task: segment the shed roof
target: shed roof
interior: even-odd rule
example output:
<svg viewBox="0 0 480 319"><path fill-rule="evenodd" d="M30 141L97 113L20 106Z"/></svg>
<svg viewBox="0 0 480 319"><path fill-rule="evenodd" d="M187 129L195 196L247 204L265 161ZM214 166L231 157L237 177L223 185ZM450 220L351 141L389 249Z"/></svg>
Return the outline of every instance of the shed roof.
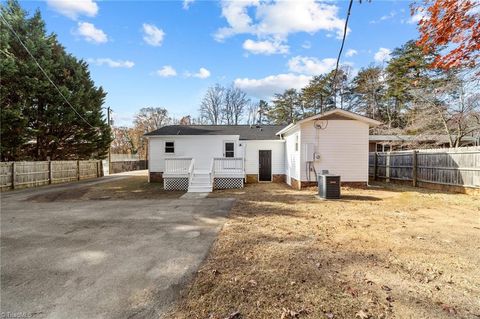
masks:
<svg viewBox="0 0 480 319"><path fill-rule="evenodd" d="M146 136L181 135L239 135L239 140L277 140L280 138L276 134L278 131L285 127L285 125L258 125L254 126L246 125L171 125L169 126L165 126L161 128L145 134Z"/></svg>
<svg viewBox="0 0 480 319"><path fill-rule="evenodd" d="M313 120L327 119L328 120L345 119L356 120L361 121L367 123L371 127L377 126L381 124L381 122L372 119L352 112L340 109L334 109L324 113L311 116L298 121L287 126L281 130L277 132L277 136L285 133L305 122Z"/></svg>

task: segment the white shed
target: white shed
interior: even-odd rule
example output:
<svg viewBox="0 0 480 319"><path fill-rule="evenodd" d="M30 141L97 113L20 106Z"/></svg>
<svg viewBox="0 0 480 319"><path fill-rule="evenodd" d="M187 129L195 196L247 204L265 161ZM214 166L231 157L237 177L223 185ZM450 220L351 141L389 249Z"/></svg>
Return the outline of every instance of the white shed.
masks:
<svg viewBox="0 0 480 319"><path fill-rule="evenodd" d="M295 188L316 184L316 174L326 170L330 173L340 175L342 184L359 185L366 185L368 181L369 128L382 123L357 114L339 109L335 109L320 115L310 117L289 125L276 134L286 141L285 152L285 173L287 183Z"/></svg>

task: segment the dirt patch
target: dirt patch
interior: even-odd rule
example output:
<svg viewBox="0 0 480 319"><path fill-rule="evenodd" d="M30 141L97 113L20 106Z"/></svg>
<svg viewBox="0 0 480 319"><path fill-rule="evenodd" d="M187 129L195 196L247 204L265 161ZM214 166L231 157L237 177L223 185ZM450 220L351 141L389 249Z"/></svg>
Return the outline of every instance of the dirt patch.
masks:
<svg viewBox="0 0 480 319"><path fill-rule="evenodd" d="M385 185L372 189L342 189L343 199L336 201L322 201L314 198L315 190L295 191L282 184L253 184L241 190L215 191L211 197L236 197L237 201L211 253L183 298L169 317L174 318L457 318L479 318L480 274L480 198L466 195L443 193L405 187Z"/></svg>
<svg viewBox="0 0 480 319"><path fill-rule="evenodd" d="M26 201L47 202L81 200L105 200L116 199L120 200L147 199L169 199L178 198L186 192L178 191L164 191L162 183L148 183L148 176L132 176L127 178L123 179L76 188L68 191L63 190L39 194L29 197Z"/></svg>

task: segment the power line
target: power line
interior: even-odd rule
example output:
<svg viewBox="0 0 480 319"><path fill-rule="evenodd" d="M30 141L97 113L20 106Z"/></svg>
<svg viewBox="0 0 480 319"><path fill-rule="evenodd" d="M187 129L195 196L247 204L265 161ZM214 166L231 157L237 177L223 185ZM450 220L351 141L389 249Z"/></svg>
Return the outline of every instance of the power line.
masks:
<svg viewBox="0 0 480 319"><path fill-rule="evenodd" d="M57 85L53 82L44 69L43 69L34 56L26 46L23 42L20 37L9 23L3 16L4 15L0 15L3 21L15 36L22 46L34 61L35 63L49 81L55 88L59 93L65 101L80 118L92 128L96 128L88 122L73 106L64 95L60 90Z"/></svg>
<svg viewBox="0 0 480 319"><path fill-rule="evenodd" d="M339 64L342 52L344 47L346 36L348 29L348 23L351 12L351 9L353 4L353 0L350 0L347 12L347 14L345 22L343 34L341 46L339 52L337 59L333 77L333 86L335 90L337 71L338 73Z"/></svg>

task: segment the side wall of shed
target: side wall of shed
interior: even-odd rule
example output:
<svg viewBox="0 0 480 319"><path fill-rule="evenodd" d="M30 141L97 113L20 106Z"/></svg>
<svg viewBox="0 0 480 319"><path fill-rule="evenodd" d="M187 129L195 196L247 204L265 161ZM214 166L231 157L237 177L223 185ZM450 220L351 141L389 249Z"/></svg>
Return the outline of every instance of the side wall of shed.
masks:
<svg viewBox="0 0 480 319"><path fill-rule="evenodd" d="M302 181L315 181L316 179L313 172L310 172L310 180L308 177L308 171L306 153L306 144L310 143L314 145L315 152L320 155L320 159L314 161L315 168L318 174L323 170L327 170L331 173L341 175L342 182L368 182L369 125L363 122L356 120L329 120L325 129L316 129L313 121L306 122L301 124L301 139L300 173Z"/></svg>
<svg viewBox="0 0 480 319"><path fill-rule="evenodd" d="M296 128L284 135L285 143L285 172L287 184L291 185L292 178L298 181L300 180L300 144L298 145L298 149L296 149L296 144L297 138L299 143L301 139L301 134L300 129Z"/></svg>

